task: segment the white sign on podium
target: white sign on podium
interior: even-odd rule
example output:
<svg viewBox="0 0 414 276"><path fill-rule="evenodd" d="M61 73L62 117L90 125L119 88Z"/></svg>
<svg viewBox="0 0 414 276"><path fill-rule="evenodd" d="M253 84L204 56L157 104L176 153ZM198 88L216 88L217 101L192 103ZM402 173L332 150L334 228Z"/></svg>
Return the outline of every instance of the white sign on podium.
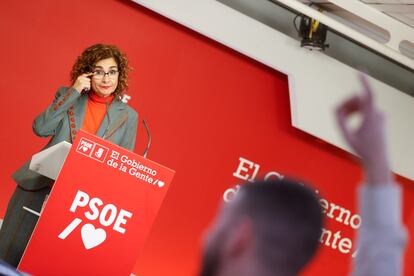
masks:
<svg viewBox="0 0 414 276"><path fill-rule="evenodd" d="M59 143L40 152L33 155L31 161L29 168L34 171L40 174L48 177L55 180L59 174L65 160L69 152L72 145L65 141Z"/></svg>

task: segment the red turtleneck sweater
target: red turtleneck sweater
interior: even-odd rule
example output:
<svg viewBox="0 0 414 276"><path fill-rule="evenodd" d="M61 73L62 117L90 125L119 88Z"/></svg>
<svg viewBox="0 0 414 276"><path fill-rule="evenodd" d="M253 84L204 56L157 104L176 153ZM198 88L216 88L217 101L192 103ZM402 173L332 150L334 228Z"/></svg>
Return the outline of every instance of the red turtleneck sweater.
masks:
<svg viewBox="0 0 414 276"><path fill-rule="evenodd" d="M113 102L114 96L105 97L100 97L92 91L89 95L86 107L85 115L82 127L82 129L92 134L96 134L105 116L106 112L106 102L108 103L108 107Z"/></svg>

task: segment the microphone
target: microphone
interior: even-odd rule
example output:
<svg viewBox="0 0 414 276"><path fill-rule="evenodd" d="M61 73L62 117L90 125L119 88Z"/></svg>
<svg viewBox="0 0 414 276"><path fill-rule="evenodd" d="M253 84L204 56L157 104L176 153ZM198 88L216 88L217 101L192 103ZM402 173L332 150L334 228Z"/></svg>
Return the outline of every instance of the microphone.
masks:
<svg viewBox="0 0 414 276"><path fill-rule="evenodd" d="M146 130L147 134L148 140L147 146L143 154L143 156L145 159L147 155L150 147L151 141L151 136L149 128L144 118L142 121Z"/></svg>

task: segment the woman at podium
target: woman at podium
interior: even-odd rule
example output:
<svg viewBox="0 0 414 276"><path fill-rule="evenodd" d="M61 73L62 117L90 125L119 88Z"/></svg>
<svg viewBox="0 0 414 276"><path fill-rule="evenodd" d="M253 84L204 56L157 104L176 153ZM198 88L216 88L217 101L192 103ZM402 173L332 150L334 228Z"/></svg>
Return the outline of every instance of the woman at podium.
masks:
<svg viewBox="0 0 414 276"><path fill-rule="evenodd" d="M96 44L89 47L77 58L70 75L72 86L59 88L55 95L53 102L39 115L35 119L33 123L33 132L40 137L51 137L45 149L63 141L72 143L79 129L89 132L129 150L134 150L138 120L138 113L123 101L123 94L128 87L128 73L130 69L125 54L113 45ZM0 258L13 265L17 266L29 240L38 218L37 216L24 210L23 205L36 211L40 212L46 196L50 191L54 181L33 171L29 170L30 159L12 175L17 184L16 189L10 200L0 233Z"/></svg>

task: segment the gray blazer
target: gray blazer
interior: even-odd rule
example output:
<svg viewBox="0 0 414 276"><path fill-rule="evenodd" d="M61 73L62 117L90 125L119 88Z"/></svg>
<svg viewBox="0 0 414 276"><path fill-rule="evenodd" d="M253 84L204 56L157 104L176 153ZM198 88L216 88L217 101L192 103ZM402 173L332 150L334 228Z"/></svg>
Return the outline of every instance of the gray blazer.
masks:
<svg viewBox="0 0 414 276"><path fill-rule="evenodd" d="M30 159L12 175L18 185L9 202L6 214L0 232L0 258L12 265L17 266L29 240L37 221L37 217L23 210L23 206L39 211L44 201L45 197L51 190L50 184L54 181L29 169ZM77 132L83 123L88 95L79 93L72 88L62 87L57 92L54 100L52 104L33 121L33 130L36 135L43 137L51 137L45 148L52 146L62 141L73 142ZM98 130L97 135L109 141L129 150L134 150L138 120L138 114L131 108L117 99L114 99L110 106L108 106L106 115Z"/></svg>
<svg viewBox="0 0 414 276"><path fill-rule="evenodd" d="M65 141L72 143L75 137L77 132L83 123L88 95L84 93L80 94L74 88L62 87L58 89L53 102L46 110L36 117L33 123L33 130L35 134L41 137L52 137L45 147L46 148L50 147L60 142ZM108 108L107 113L96 134L99 137L132 151L134 150L138 121L138 115L136 111L118 99L114 99L112 103ZM13 178L21 189L31 191L43 189L51 184L53 180L37 173L29 169L30 159L12 175Z"/></svg>

